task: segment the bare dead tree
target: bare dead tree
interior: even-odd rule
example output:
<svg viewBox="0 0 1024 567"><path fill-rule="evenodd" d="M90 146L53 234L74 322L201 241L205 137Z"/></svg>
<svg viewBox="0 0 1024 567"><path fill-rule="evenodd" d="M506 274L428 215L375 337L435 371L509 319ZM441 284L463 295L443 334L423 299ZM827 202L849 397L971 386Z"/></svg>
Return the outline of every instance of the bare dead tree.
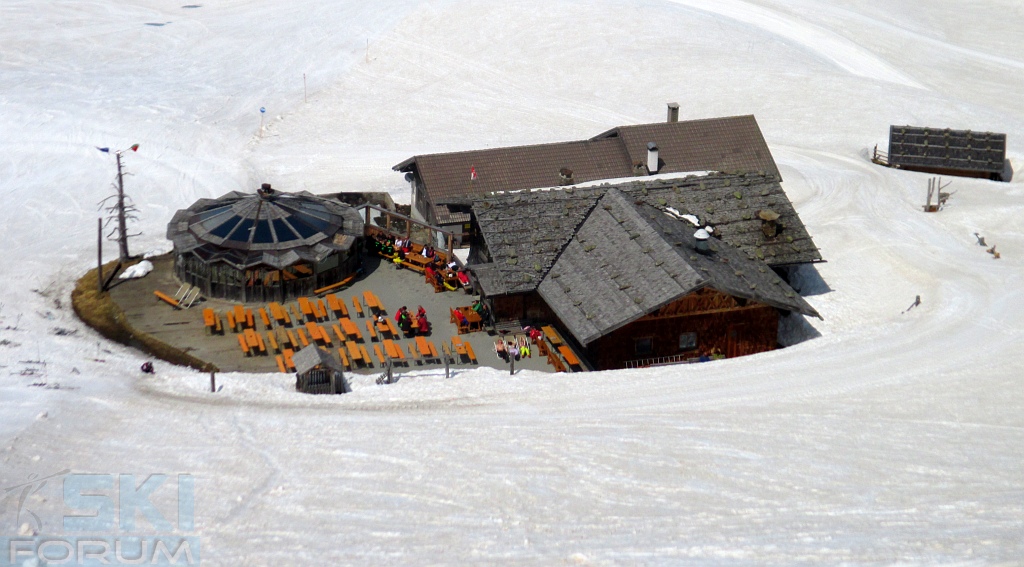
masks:
<svg viewBox="0 0 1024 567"><path fill-rule="evenodd" d="M116 192L100 201L98 206L106 215L103 225L103 230L107 231L106 236L108 240L118 242L120 261L127 262L130 258L128 243L129 238L139 236L141 232L129 233L127 227L128 221L138 221L138 209L134 204L130 197L126 196L124 190L124 176L132 174L124 172L121 157L123 151L116 151L117 171L116 183L111 186Z"/></svg>

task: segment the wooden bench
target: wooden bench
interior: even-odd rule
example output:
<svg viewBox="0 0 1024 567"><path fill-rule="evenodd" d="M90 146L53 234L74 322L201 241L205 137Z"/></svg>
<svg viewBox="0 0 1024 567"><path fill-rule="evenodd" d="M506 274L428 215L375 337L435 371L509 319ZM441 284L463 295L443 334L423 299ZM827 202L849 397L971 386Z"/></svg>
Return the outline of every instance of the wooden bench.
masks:
<svg viewBox="0 0 1024 567"><path fill-rule="evenodd" d="M255 334L258 343L258 347L261 354L266 354L266 346L261 334Z"/></svg>
<svg viewBox="0 0 1024 567"><path fill-rule="evenodd" d="M352 297L355 312L359 314L362 318L364 316L364 312L359 300L357 296Z"/></svg>
<svg viewBox="0 0 1024 567"><path fill-rule="evenodd" d="M541 328L545 335L552 344L557 347L563 344L561 339L557 332L550 324Z"/></svg>
<svg viewBox="0 0 1024 567"><path fill-rule="evenodd" d="M454 336L451 341L452 347L455 352L461 356L468 356L466 348L466 343L463 343L460 337Z"/></svg>
<svg viewBox="0 0 1024 567"><path fill-rule="evenodd" d="M287 329L286 332L287 339L291 349L296 349L300 347L293 332L291 329Z"/></svg>
<svg viewBox="0 0 1024 567"><path fill-rule="evenodd" d="M338 350L340 360L344 367L349 370L351 369L351 365L347 354L344 346L340 346Z"/></svg>
<svg viewBox="0 0 1024 567"><path fill-rule="evenodd" d="M275 357L278 368L281 373L287 373L287 372L284 361L283 356L279 354Z"/></svg>
<svg viewBox="0 0 1024 567"><path fill-rule="evenodd" d="M290 324L287 312L285 310L279 303L275 302L268 303L270 314L279 325Z"/></svg>
<svg viewBox="0 0 1024 567"><path fill-rule="evenodd" d="M362 341L362 335L355 323L348 319L342 319L338 322L348 338L351 339Z"/></svg>
<svg viewBox="0 0 1024 567"><path fill-rule="evenodd" d="M271 321L265 308L260 307L258 311L262 321L267 329L271 328Z"/></svg>
<svg viewBox="0 0 1024 567"><path fill-rule="evenodd" d="M367 350L365 345L359 345L360 352L364 361L368 366L372 366L372 362L369 354Z"/></svg>
<svg viewBox="0 0 1024 567"><path fill-rule="evenodd" d="M559 352L565 360L568 365L571 366L579 367L581 364L579 360L574 353L567 345L564 345L557 348Z"/></svg>
<svg viewBox="0 0 1024 567"><path fill-rule="evenodd" d="M310 317L315 318L315 314L312 307L311 303L308 298L304 297L298 297L297 302L302 314L307 321Z"/></svg>
<svg viewBox="0 0 1024 567"><path fill-rule="evenodd" d="M223 330L221 317L216 313L214 314L215 320L215 332L218 334L223 334Z"/></svg>
<svg viewBox="0 0 1024 567"><path fill-rule="evenodd" d="M322 320L326 320L328 317L327 311L325 307L322 299L318 299L315 304L316 309L317 313L318 319Z"/></svg>
<svg viewBox="0 0 1024 567"><path fill-rule="evenodd" d="M302 323L304 321L304 317L300 313L294 304L289 304L288 307L290 309L293 316L294 320L297 325Z"/></svg>
<svg viewBox="0 0 1024 567"><path fill-rule="evenodd" d="M338 324L333 324L332 329L337 337L340 343L346 342L347 338L346 336L339 327Z"/></svg>
<svg viewBox="0 0 1024 567"><path fill-rule="evenodd" d="M353 273L341 281L318 289L314 290L314 295L319 295L339 288L349 284L355 279L357 274Z"/></svg>
<svg viewBox="0 0 1024 567"><path fill-rule="evenodd" d="M267 336L268 342L273 351L278 352L281 350L276 339L276 336L273 330L267 330Z"/></svg>
<svg viewBox="0 0 1024 567"><path fill-rule="evenodd" d="M247 328L251 329L255 329L255 322L254 315L252 310L246 307L245 312L245 319Z"/></svg>
<svg viewBox="0 0 1024 567"><path fill-rule="evenodd" d="M366 323L369 339L373 341L377 340L377 334L375 328L375 322L369 318Z"/></svg>
<svg viewBox="0 0 1024 567"><path fill-rule="evenodd" d="M299 340L303 348L307 347L309 344L309 340L306 336L305 332L302 328L298 328L297 333Z"/></svg>
<svg viewBox="0 0 1024 567"><path fill-rule="evenodd" d="M384 355L381 350L379 343L373 345L374 353L381 366L385 364L386 360Z"/></svg>
<svg viewBox="0 0 1024 567"><path fill-rule="evenodd" d="M364 290L363 295L363 301L369 311L373 312L379 310L379 305L376 297L371 290Z"/></svg>
<svg viewBox="0 0 1024 567"><path fill-rule="evenodd" d="M473 350L472 345L467 342L465 345L466 353L470 361L474 364L478 364L477 359Z"/></svg>
<svg viewBox="0 0 1024 567"><path fill-rule="evenodd" d="M294 371L295 367L293 359L294 351L291 349L285 349L282 354L285 364L289 371Z"/></svg>
<svg viewBox="0 0 1024 567"><path fill-rule="evenodd" d="M159 299L163 301L176 308L180 308L179 302L173 298L162 292L158 290L154 290L154 295Z"/></svg>
<svg viewBox="0 0 1024 567"><path fill-rule="evenodd" d="M328 308L333 312L337 318L348 317L348 311L345 302L332 293L326 296Z"/></svg>
<svg viewBox="0 0 1024 567"><path fill-rule="evenodd" d="M318 339L322 342L328 347L332 346L332 341L326 329L318 324L314 324L317 330L318 334Z"/></svg>
<svg viewBox="0 0 1024 567"><path fill-rule="evenodd" d="M228 323L228 327L234 332L237 332L237 328L233 310L229 309L226 313Z"/></svg>
<svg viewBox="0 0 1024 567"><path fill-rule="evenodd" d="M306 322L304 327L307 332L309 336L311 341L321 340L319 329L315 322Z"/></svg>
<svg viewBox="0 0 1024 567"><path fill-rule="evenodd" d="M241 349L244 355L251 356L251 351L249 346L244 335L238 334L236 336L238 340Z"/></svg>
<svg viewBox="0 0 1024 567"><path fill-rule="evenodd" d="M410 355L410 359L415 362L420 363L420 356L418 355L416 345L411 342L408 346L408 350Z"/></svg>
<svg viewBox="0 0 1024 567"><path fill-rule="evenodd" d="M442 343L442 350L444 355L447 359L452 360L453 358L452 353L447 343Z"/></svg>
<svg viewBox="0 0 1024 567"><path fill-rule="evenodd" d="M417 336L415 339L415 343L420 355L424 358L430 359L431 355L431 350L429 345L425 338L421 336Z"/></svg>

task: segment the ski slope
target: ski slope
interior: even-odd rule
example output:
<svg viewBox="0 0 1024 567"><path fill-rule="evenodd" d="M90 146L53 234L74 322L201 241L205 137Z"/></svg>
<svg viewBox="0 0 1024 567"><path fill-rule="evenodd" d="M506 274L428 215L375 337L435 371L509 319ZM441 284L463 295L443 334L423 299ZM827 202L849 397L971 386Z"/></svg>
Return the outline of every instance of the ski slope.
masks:
<svg viewBox="0 0 1024 567"><path fill-rule="evenodd" d="M1024 554L1024 362L1024 141L1022 6L1016 2L891 1L884 11L864 0L620 0L537 2L231 0L192 7L149 0L7 0L0 4L0 403L0 488L65 469L96 473L192 473L196 480L196 519L204 565L344 565L1015 564ZM155 377L140 374L141 353L103 340L75 318L69 307L72 282L94 264L97 203L111 192L115 160L94 147L127 148L128 190L142 214L132 252L166 249L165 228L173 212L199 199L269 183L285 191L387 191L407 203L410 188L390 166L416 154L585 138L621 124L661 121L669 101L680 102L682 119L754 113L783 174L785 188L826 260L800 284L808 300L825 319L793 324L787 335L815 337L785 349L746 358L650 370L557 375L459 369L451 381L431 372L411 373L387 388L359 376L353 394L330 398L297 395L287 375L218 375L222 391L210 395L208 376L158 363ZM955 178L947 207L937 215L921 213L928 175L878 168L867 159L874 144L885 145L889 125L903 123L1006 132L1015 178L1010 184ZM51 527L58 526L63 507L57 489L30 497L29 506ZM0 536L17 532L10 507L0 509ZM996 261L976 242L975 231L1003 254Z"/></svg>

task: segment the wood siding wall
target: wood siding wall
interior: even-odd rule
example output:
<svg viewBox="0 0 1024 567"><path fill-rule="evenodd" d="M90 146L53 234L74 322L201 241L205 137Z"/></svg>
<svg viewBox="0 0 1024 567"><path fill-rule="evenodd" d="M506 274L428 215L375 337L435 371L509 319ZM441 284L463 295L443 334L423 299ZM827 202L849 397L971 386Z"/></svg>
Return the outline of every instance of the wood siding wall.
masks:
<svg viewBox="0 0 1024 567"><path fill-rule="evenodd" d="M773 350L777 345L779 311L772 307L732 297L714 290L705 289L686 296L650 314L591 343L586 350L586 356L598 370L623 368L628 360L665 357L692 353L693 357L718 352L729 358ZM680 336L686 333L696 333L695 349L680 349ZM651 352L637 353L637 340L651 339Z"/></svg>

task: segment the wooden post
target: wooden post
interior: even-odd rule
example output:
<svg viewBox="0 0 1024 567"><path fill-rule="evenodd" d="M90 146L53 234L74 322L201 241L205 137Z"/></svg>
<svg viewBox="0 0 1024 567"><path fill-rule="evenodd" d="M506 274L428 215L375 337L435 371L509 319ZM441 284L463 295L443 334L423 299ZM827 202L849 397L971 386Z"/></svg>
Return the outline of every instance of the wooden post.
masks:
<svg viewBox="0 0 1024 567"><path fill-rule="evenodd" d="M211 393L216 393L215 373L216 372L212 371L210 373Z"/></svg>
<svg viewBox="0 0 1024 567"><path fill-rule="evenodd" d="M449 232L447 240L447 253L449 262L453 261L452 260L453 254L453 235Z"/></svg>
<svg viewBox="0 0 1024 567"><path fill-rule="evenodd" d="M393 382L392 369L392 359L389 357L387 361L387 365L386 369L387 373L387 383L390 384Z"/></svg>
<svg viewBox="0 0 1024 567"><path fill-rule="evenodd" d="M515 371L515 367L514 363L515 359L515 353L508 351L508 346L506 342L506 352L508 353L510 364L510 376L514 376Z"/></svg>
<svg viewBox="0 0 1024 567"><path fill-rule="evenodd" d="M102 218L98 218L98 246L97 250L98 270L98 290L102 292L103 288L103 278L102 255Z"/></svg>
<svg viewBox="0 0 1024 567"><path fill-rule="evenodd" d="M444 356L445 372L445 378L446 380L450 378L450 361L448 356Z"/></svg>

